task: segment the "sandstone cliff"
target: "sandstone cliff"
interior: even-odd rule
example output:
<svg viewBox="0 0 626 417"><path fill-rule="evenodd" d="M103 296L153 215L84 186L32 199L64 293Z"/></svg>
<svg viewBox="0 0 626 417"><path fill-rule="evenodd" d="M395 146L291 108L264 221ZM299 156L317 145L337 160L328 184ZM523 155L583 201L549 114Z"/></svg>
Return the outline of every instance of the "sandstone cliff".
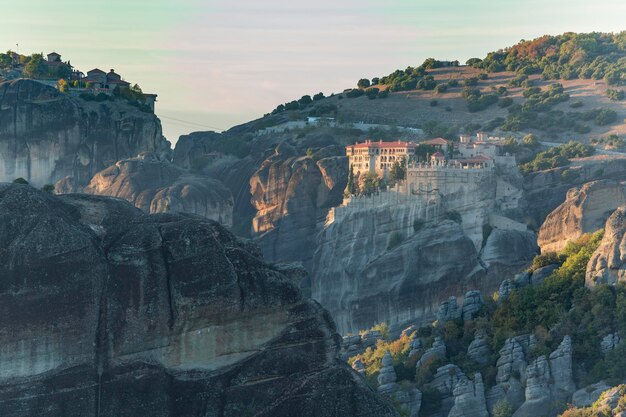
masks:
<svg viewBox="0 0 626 417"><path fill-rule="evenodd" d="M586 275L586 286L593 287L598 284L604 284L615 285L626 280L626 207L623 206L616 209L608 219L606 223L604 235L599 247L592 255L587 266Z"/></svg>
<svg viewBox="0 0 626 417"><path fill-rule="evenodd" d="M95 173L124 158L133 157L144 151L163 153L169 152L169 144L162 135L160 122L154 114L144 112L122 101L89 102L60 93L54 88L32 80L19 80L0 84L0 181L12 181L20 176L39 187L48 184L53 184L66 176L71 177L80 185L85 185Z"/></svg>
<svg viewBox="0 0 626 417"><path fill-rule="evenodd" d="M557 252L563 249L569 241L574 240L586 233L593 232L604 227L605 222L613 210L626 203L626 195L623 185L614 180L600 180L584 184L582 187L569 189L565 201L547 216L538 234L538 243L541 248L542 252Z"/></svg>
<svg viewBox="0 0 626 417"><path fill-rule="evenodd" d="M347 180L347 157L329 157L316 160L308 156L298 156L298 151L285 143L278 147L273 155L266 159L249 180L253 206L258 210L252 222L252 228L265 257L270 260L299 260L308 266L315 250L314 237L329 208L338 205L342 199Z"/></svg>
<svg viewBox="0 0 626 417"><path fill-rule="evenodd" d="M592 181L603 179L622 181L626 176L626 156L620 155L599 155L591 157L576 159L568 166L532 173L525 178L524 185L525 195L528 202L527 219L539 228L548 215L552 211L565 201L568 191L575 186L579 186ZM564 180L563 175L564 171L569 171L568 181Z"/></svg>
<svg viewBox="0 0 626 417"><path fill-rule="evenodd" d="M330 316L316 303L306 300L287 278L261 261L255 248L235 238L217 223L198 217L169 214L147 215L123 201L106 197L81 195L50 196L27 185L0 185L0 303L2 307L0 341L0 409L5 417L25 417L248 416L271 417L292 416L397 416L392 407L378 397L338 358L339 340Z"/></svg>
<svg viewBox="0 0 626 417"><path fill-rule="evenodd" d="M137 157L119 161L112 166L96 174L82 192L89 194L109 196L125 199L144 211L151 213L180 212L196 214L216 221L228 227L232 227L233 200L229 191L217 180L201 175L191 174L165 160L161 160L153 153L143 153Z"/></svg>

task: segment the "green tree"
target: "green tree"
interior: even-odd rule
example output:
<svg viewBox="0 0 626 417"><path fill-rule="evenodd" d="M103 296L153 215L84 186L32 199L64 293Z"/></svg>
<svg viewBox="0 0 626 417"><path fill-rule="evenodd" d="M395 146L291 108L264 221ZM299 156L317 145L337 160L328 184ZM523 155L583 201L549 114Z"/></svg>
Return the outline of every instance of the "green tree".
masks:
<svg viewBox="0 0 626 417"><path fill-rule="evenodd" d="M395 182L404 180L406 176L406 159L402 159L402 160L394 162L390 170L389 177L390 181Z"/></svg>
<svg viewBox="0 0 626 417"><path fill-rule="evenodd" d="M522 144L527 147L532 148L536 148L540 145L539 141L536 136L532 134L527 134L522 140Z"/></svg>
<svg viewBox="0 0 626 417"><path fill-rule="evenodd" d="M363 177L363 183L361 193L363 195L370 195L374 193L379 190L381 182L380 177L374 172L366 172Z"/></svg>
<svg viewBox="0 0 626 417"><path fill-rule="evenodd" d="M64 79L62 78L57 81L57 86L60 92L61 91L62 93L66 93L68 88L68 82Z"/></svg>
<svg viewBox="0 0 626 417"><path fill-rule="evenodd" d="M50 194L54 194L55 188L53 184L46 184L42 187L42 191L46 192Z"/></svg>
<svg viewBox="0 0 626 417"><path fill-rule="evenodd" d="M351 164L348 177L347 190L349 195L353 195L357 194L355 181L354 174L354 170L352 165Z"/></svg>
<svg viewBox="0 0 626 417"><path fill-rule="evenodd" d="M493 417L511 417L513 414L513 409L506 399L502 399L495 404L493 410Z"/></svg>
<svg viewBox="0 0 626 417"><path fill-rule="evenodd" d="M48 67L44 59L42 54L33 54L30 58L29 62L25 66L24 71L24 75L30 78L40 78L46 76L48 73Z"/></svg>
<svg viewBox="0 0 626 417"><path fill-rule="evenodd" d="M357 83L357 87L361 89L364 89L369 87L370 85L370 80L365 78L361 78Z"/></svg>

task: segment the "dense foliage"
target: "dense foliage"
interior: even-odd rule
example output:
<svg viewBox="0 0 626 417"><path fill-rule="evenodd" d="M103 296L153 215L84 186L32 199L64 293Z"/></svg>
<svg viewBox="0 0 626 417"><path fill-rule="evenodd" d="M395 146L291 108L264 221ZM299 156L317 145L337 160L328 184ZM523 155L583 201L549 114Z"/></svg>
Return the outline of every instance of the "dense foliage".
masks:
<svg viewBox="0 0 626 417"><path fill-rule="evenodd" d="M523 74L542 74L544 79L567 79L580 78L603 79L611 85L621 85L626 84L626 31L618 33L567 33L557 36L544 36L528 41L524 40L512 47L490 53L482 60L474 58L467 64L490 72L513 71Z"/></svg>
<svg viewBox="0 0 626 417"><path fill-rule="evenodd" d="M578 142L570 141L569 143L553 147L543 152L538 153L533 160L520 165L520 172L527 173L553 168L560 167L568 165L571 158L586 157L594 154L595 150L592 146L585 145Z"/></svg>
<svg viewBox="0 0 626 417"><path fill-rule="evenodd" d="M475 372L481 372L488 388L495 384L497 352L502 348L506 339L522 334L534 334L537 340L536 349L529 354L533 357L552 352L566 335L571 335L573 344L573 362L575 366L575 378L578 386L585 386L603 379L611 383L626 378L626 344L622 343L614 350L604 355L599 348L602 337L616 331L626 335L626 286L620 285L616 287L601 285L591 290L585 287L585 275L587 263L602 239L603 231L599 231L570 242L561 253L551 253L540 255L534 260L531 271L547 265L557 265L556 269L541 284L528 286L512 291L505 300L487 300L476 318L465 321L460 319L421 328L409 335L405 335L395 340L379 340L376 346L350 359L351 363L358 358L364 363L367 380L373 387L381 367L381 361L386 351L390 351L393 358L398 381L417 385L431 401L438 401L437 394L430 391L427 384L431 381L437 367L447 363L454 363L469 375ZM431 345L434 336L441 336L446 344L448 358L425 365L416 371L415 364L420 355L408 356L410 340L416 337L421 337L423 349ZM477 331L484 332L493 353L485 365L480 365L467 356L467 349ZM498 409L499 415L506 416L511 410L504 402ZM571 414L572 417L587 416L587 414Z"/></svg>

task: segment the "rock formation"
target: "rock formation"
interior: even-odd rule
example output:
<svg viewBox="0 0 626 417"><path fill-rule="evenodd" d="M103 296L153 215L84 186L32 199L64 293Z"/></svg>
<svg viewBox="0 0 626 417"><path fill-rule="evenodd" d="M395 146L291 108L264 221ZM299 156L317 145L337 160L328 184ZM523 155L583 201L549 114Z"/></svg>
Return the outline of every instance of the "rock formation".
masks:
<svg viewBox="0 0 626 417"><path fill-rule="evenodd" d="M346 157L332 157L316 160L307 156L298 156L297 150L287 144L281 144L272 156L266 159L250 179L250 188L252 196L252 203L257 212L252 222L252 228L265 257L269 260L299 260L309 267L315 248L313 238L318 231L317 226L325 218L329 208L338 205L342 200L344 190L346 186L348 169Z"/></svg>
<svg viewBox="0 0 626 417"><path fill-rule="evenodd" d="M37 187L47 184L53 184L67 176L72 177L79 186L85 185L94 174L121 159L135 156L144 151L163 153L169 152L169 143L162 135L160 122L154 114L143 112L121 100L99 102L87 101L61 93L54 88L33 80L23 79L0 84L0 181L11 181L21 176Z"/></svg>
<svg viewBox="0 0 626 417"><path fill-rule="evenodd" d="M617 332L606 335L601 341L600 348L603 354L605 354L612 350L616 348L619 343L620 343L621 339L618 333Z"/></svg>
<svg viewBox="0 0 626 417"><path fill-rule="evenodd" d="M593 287L597 284L605 284L614 285L626 279L626 266L624 263L626 260L626 206L622 206L615 210L611 216L607 219L603 238L598 248L591 257L587 266L586 277L586 286Z"/></svg>
<svg viewBox="0 0 626 417"><path fill-rule="evenodd" d="M475 373L473 381L466 377L460 379L453 388L454 404L447 417L490 417L486 405L484 386L481 373Z"/></svg>
<svg viewBox="0 0 626 417"><path fill-rule="evenodd" d="M598 400L603 392L612 388L603 381L597 383L585 388L576 391L572 396L572 404L576 407L588 407Z"/></svg>
<svg viewBox="0 0 626 417"><path fill-rule="evenodd" d="M382 394L388 395L395 391L397 388L396 380L397 378L394 368L393 358L388 350L383 357L382 362L382 366L379 374L377 379L378 385L377 391Z"/></svg>
<svg viewBox="0 0 626 417"><path fill-rule="evenodd" d="M491 349L487 341L485 331L477 331L475 335L473 340L468 347L467 353L468 357L469 357L479 364L484 365L489 361L489 356L491 353Z"/></svg>
<svg viewBox="0 0 626 417"><path fill-rule="evenodd" d="M594 232L599 229L603 228L608 217L617 207L626 203L626 196L623 185L613 180L600 180L584 184L582 187L570 189L564 202L548 215L541 227L538 236L538 242L542 252L559 252L564 248L568 241L574 240L586 233Z"/></svg>
<svg viewBox="0 0 626 417"><path fill-rule="evenodd" d="M416 363L416 370L418 371L423 368L431 364L433 361L438 360L445 359L446 355L446 346L442 338L437 336L434 340L432 346L424 352L424 353Z"/></svg>
<svg viewBox="0 0 626 417"><path fill-rule="evenodd" d="M147 215L122 200L78 194L55 197L27 185L0 184L0 298L1 302L0 407L4 417L46 416L51 417L217 416L338 416L398 416L391 406L367 387L359 376L338 359L340 340L329 315L316 303L306 299L289 279L259 260L257 248L239 240L215 222L188 215L172 214Z"/></svg>
<svg viewBox="0 0 626 417"><path fill-rule="evenodd" d="M121 160L110 167L96 174L84 189L84 193L116 197L129 201L137 207L149 213L181 212L196 214L216 221L228 227L232 227L233 199L229 192L220 181L200 175L190 174L170 162L159 159L154 153L142 153L138 157Z"/></svg>
<svg viewBox="0 0 626 417"><path fill-rule="evenodd" d="M568 191L575 186L581 186L586 183L593 181L605 179L621 181L626 177L626 157L622 155L598 155L574 160L569 166L552 169L529 174L525 178L524 184L525 196L529 207L526 211L527 221L539 228L549 214L565 201ZM575 175L570 175L573 181L565 181L562 174L566 170Z"/></svg>

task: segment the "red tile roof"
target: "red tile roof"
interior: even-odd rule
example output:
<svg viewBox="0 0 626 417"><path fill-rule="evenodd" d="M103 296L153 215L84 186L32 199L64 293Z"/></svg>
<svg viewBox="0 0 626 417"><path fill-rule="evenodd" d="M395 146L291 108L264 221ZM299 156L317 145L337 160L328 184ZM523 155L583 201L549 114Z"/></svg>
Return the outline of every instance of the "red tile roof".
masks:
<svg viewBox="0 0 626 417"><path fill-rule="evenodd" d="M443 138L435 138L422 142L421 143L421 144L428 145L447 145L452 142Z"/></svg>
<svg viewBox="0 0 626 417"><path fill-rule="evenodd" d="M347 149L352 147L359 148L417 148L418 146L416 143L403 141L388 142L378 141L371 141L367 141L362 143L357 143L353 145L346 146Z"/></svg>

